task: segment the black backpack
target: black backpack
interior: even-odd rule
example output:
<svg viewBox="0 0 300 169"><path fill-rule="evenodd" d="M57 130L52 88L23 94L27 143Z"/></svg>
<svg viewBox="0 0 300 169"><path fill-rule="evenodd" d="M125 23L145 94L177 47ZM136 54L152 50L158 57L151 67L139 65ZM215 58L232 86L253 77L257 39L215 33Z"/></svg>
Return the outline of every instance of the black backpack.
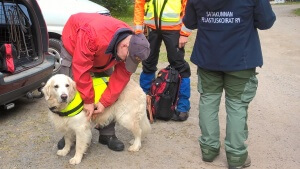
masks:
<svg viewBox="0 0 300 169"><path fill-rule="evenodd" d="M153 121L153 119L161 119L166 121L171 119L175 111L175 107L177 106L179 87L180 87L181 79L179 72L170 66L167 67L159 71L156 78L152 81L151 85L150 90L147 96L147 101L148 119L149 117L151 124Z"/></svg>

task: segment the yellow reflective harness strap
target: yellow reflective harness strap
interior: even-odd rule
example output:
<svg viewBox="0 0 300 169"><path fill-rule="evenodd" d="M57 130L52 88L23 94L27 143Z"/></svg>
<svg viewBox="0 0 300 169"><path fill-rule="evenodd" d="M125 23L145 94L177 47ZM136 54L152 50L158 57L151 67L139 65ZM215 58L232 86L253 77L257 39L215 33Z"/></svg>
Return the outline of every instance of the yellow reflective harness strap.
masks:
<svg viewBox="0 0 300 169"><path fill-rule="evenodd" d="M79 92L77 92L74 98L68 105L65 109L60 112L55 112L55 113L60 115L61 116L66 116L70 117L74 116L78 114L82 111L83 107L83 102ZM102 77L100 78L93 78L93 85L95 93L95 103L97 103L100 99L104 91L107 87L109 81L109 77Z"/></svg>
<svg viewBox="0 0 300 169"><path fill-rule="evenodd" d="M74 116L78 114L82 111L83 107L83 102L80 96L80 94L81 93L77 92L74 98L62 112L65 116L69 116L70 117Z"/></svg>
<svg viewBox="0 0 300 169"><path fill-rule="evenodd" d="M109 78L107 77L102 77L100 78L93 78L93 84L95 92L95 103L99 102L100 99L102 95L108 84Z"/></svg>
<svg viewBox="0 0 300 169"><path fill-rule="evenodd" d="M83 101L80 96L80 94L77 90L77 92L74 99L72 100L64 110L62 110L62 113L69 117L70 117L74 116L78 114L82 111L83 107Z"/></svg>

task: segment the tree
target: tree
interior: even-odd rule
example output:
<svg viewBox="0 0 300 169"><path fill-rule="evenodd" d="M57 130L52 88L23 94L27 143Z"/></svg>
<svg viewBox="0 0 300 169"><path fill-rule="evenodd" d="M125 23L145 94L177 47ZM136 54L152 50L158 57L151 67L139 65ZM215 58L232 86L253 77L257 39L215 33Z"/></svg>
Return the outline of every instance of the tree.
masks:
<svg viewBox="0 0 300 169"><path fill-rule="evenodd" d="M134 0L92 0L92 1L105 7L109 10L110 10L111 13L115 15L116 14L127 13L128 11L129 6L132 5L133 1Z"/></svg>

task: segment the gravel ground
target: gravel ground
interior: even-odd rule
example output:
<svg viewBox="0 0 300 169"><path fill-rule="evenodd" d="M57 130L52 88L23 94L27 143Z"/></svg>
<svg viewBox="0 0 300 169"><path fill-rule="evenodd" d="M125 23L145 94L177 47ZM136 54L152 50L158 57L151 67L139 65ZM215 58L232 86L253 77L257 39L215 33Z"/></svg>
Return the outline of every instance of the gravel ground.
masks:
<svg viewBox="0 0 300 169"><path fill-rule="evenodd" d="M201 159L201 155L197 139L201 133L198 124L198 107L199 95L196 88L197 84L196 67L191 63L192 75L192 89L190 118L182 123L170 121L166 122L159 121L152 125L153 131L143 142L143 147L139 152L133 153L127 151L119 152L110 151L107 147L97 143L98 137L97 131L93 130L92 144L80 164L76 166L69 165L68 161L74 154L74 149L65 157L56 156L56 143L61 138L60 134L55 132L48 120L47 110L44 99L36 100L19 99L16 103L17 107L8 111L0 110L0 169L43 168L47 169L58 168L112 168L125 169L151 168L222 169L227 167L226 158L224 150L224 141L222 140L222 149L219 157L212 163L204 163ZM260 32L261 41L264 55L264 66L258 69L259 86L256 97L250 105L248 122L249 128L249 138L247 142L252 161L251 169L280 169L284 168L297 169L300 165L300 141L299 137L300 129L300 106L300 67L300 18L292 14L292 10L300 7L300 5L272 5L278 19L272 29ZM129 142L133 136L124 128L117 126L117 135L125 144L125 149L129 147ZM219 116L220 120L221 138L225 138L225 118L224 99L221 103ZM160 63L161 68L167 65L167 63ZM138 73L132 77L138 79ZM141 71L140 67L137 72Z"/></svg>

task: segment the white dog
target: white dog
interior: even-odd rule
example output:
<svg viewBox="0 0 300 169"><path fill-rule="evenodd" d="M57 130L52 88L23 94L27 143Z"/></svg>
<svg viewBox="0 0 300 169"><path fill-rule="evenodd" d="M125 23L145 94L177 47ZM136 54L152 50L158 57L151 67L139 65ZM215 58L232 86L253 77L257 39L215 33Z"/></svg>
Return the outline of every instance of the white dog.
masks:
<svg viewBox="0 0 300 169"><path fill-rule="evenodd" d="M82 157L89 145L92 137L91 128L91 123L88 121L84 111L78 112L80 113L72 117L59 115L68 105L74 98L77 93L75 82L67 76L62 74L57 74L50 78L42 90L44 94L50 110L49 112L50 120L54 125L56 129L64 134L65 146L62 150L58 150L57 153L60 156L64 156L68 154L72 145L74 142L76 136L76 152L74 157L69 160L70 164L80 164ZM116 102L111 106L106 108L104 112L96 117L93 122L103 127L107 125L112 121L115 121L132 132L135 138L132 145L127 149L130 151L138 151L141 147L141 139L152 130L146 113L146 96L138 84L131 79Z"/></svg>

